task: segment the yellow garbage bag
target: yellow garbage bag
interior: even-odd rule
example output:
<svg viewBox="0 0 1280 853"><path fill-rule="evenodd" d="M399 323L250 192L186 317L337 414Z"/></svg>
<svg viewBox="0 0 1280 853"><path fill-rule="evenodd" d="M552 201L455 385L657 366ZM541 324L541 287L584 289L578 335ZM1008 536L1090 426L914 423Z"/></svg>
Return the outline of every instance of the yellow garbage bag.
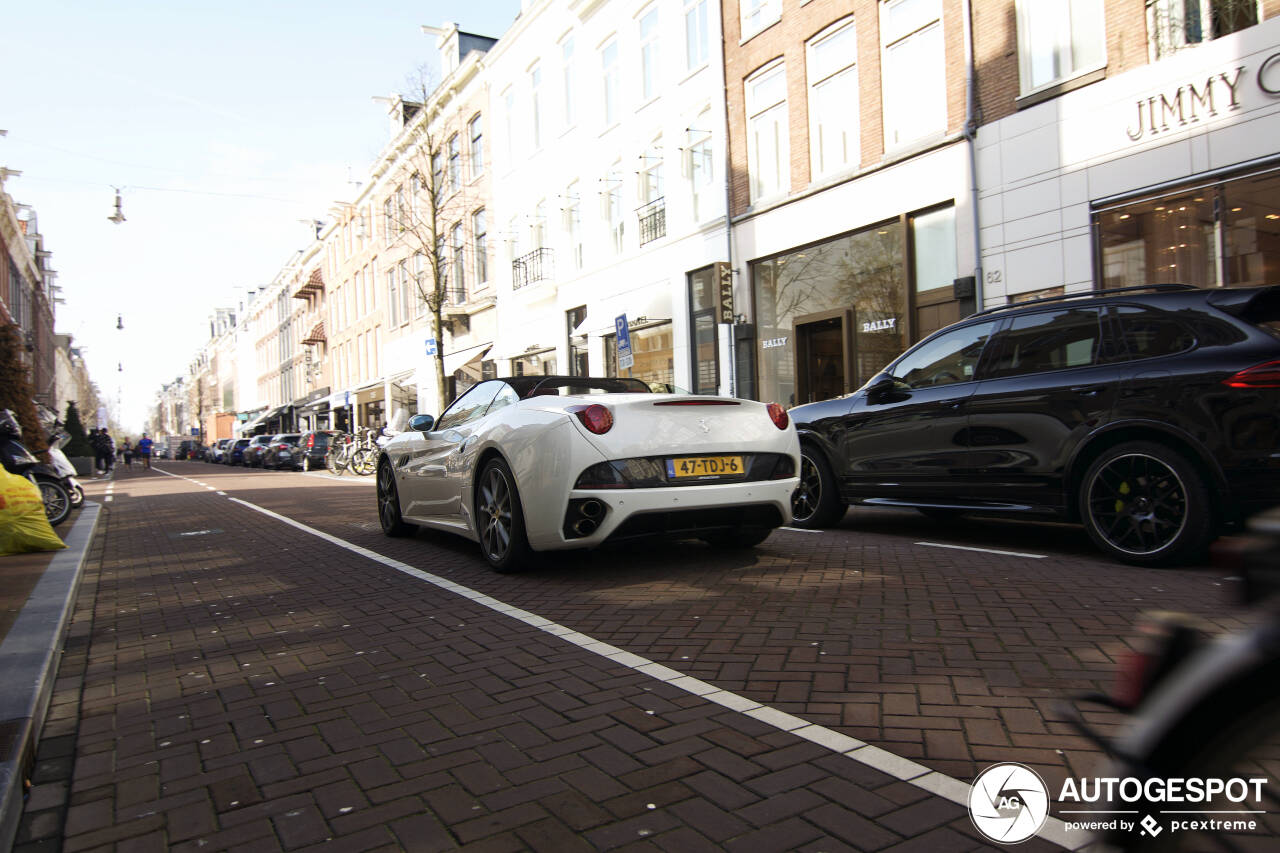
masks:
<svg viewBox="0 0 1280 853"><path fill-rule="evenodd" d="M39 489L35 484L25 478L0 469L0 555L63 549L67 547L55 533L48 521Z"/></svg>

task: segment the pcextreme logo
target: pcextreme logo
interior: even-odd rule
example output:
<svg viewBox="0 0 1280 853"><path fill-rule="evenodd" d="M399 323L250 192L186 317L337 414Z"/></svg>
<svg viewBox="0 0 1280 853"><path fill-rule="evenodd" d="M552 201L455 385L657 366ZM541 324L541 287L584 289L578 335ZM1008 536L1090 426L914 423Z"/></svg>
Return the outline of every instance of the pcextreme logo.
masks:
<svg viewBox="0 0 1280 853"><path fill-rule="evenodd" d="M986 837L997 842L1010 844L1024 841L1035 835L1043 825L1048 815L1050 802L1047 787L1038 773L1025 765L1014 763L1002 763L988 768L976 778L971 789L968 804L971 818L976 828Z"/></svg>

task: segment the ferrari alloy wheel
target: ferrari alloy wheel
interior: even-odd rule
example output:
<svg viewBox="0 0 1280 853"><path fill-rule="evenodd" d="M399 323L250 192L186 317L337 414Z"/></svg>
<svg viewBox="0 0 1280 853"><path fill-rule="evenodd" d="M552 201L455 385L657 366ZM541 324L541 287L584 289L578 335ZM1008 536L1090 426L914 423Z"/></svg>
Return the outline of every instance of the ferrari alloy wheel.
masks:
<svg viewBox="0 0 1280 853"><path fill-rule="evenodd" d="M385 462L378 468L376 484L378 511L380 524L385 535L393 537L409 536L414 531L415 526L403 520L394 473L390 464Z"/></svg>
<svg viewBox="0 0 1280 853"><path fill-rule="evenodd" d="M801 450L801 461L799 483L792 497L793 524L797 527L810 529L831 526L844 515L846 504L839 498L835 479L825 458L818 451L804 445Z"/></svg>
<svg viewBox="0 0 1280 853"><path fill-rule="evenodd" d="M1213 522L1208 493L1199 474L1187 460L1170 448L1151 442L1131 442L1111 449L1094 461L1086 473L1079 499L1081 517L1090 536L1100 548L1119 559L1136 565L1165 566L1199 559L1212 537Z"/></svg>
<svg viewBox="0 0 1280 853"><path fill-rule="evenodd" d="M482 552L492 568L499 572L510 572L523 568L531 554L525 533L522 508L513 477L507 464L499 458L494 458L486 464L476 482L475 513L476 530Z"/></svg>

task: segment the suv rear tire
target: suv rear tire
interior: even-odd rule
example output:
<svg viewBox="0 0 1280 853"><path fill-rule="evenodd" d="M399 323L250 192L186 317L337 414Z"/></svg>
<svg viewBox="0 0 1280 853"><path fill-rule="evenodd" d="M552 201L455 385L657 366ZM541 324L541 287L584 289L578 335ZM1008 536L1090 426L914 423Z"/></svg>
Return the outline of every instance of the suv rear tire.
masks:
<svg viewBox="0 0 1280 853"><path fill-rule="evenodd" d="M808 445L801 446L800 482L792 498L793 526L805 529L815 529L831 526L841 519L847 510L847 505L839 496L838 484L827 460L821 452Z"/></svg>
<svg viewBox="0 0 1280 853"><path fill-rule="evenodd" d="M1209 492L1199 472L1182 454L1165 445L1145 440L1123 443L1104 452L1087 468L1078 496L1079 515L1088 533L1098 547L1119 560L1135 565L1153 567L1178 565L1202 559L1215 531Z"/></svg>

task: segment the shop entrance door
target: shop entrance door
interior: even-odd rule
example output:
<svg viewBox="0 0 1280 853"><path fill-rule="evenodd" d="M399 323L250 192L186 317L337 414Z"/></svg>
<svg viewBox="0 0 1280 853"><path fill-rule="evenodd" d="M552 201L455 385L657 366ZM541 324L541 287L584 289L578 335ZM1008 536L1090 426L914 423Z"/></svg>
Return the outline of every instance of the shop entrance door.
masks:
<svg viewBox="0 0 1280 853"><path fill-rule="evenodd" d="M847 309L803 316L795 320L796 374L797 404L831 399L849 393L852 376L851 357L853 350L851 336L852 327L851 314Z"/></svg>

